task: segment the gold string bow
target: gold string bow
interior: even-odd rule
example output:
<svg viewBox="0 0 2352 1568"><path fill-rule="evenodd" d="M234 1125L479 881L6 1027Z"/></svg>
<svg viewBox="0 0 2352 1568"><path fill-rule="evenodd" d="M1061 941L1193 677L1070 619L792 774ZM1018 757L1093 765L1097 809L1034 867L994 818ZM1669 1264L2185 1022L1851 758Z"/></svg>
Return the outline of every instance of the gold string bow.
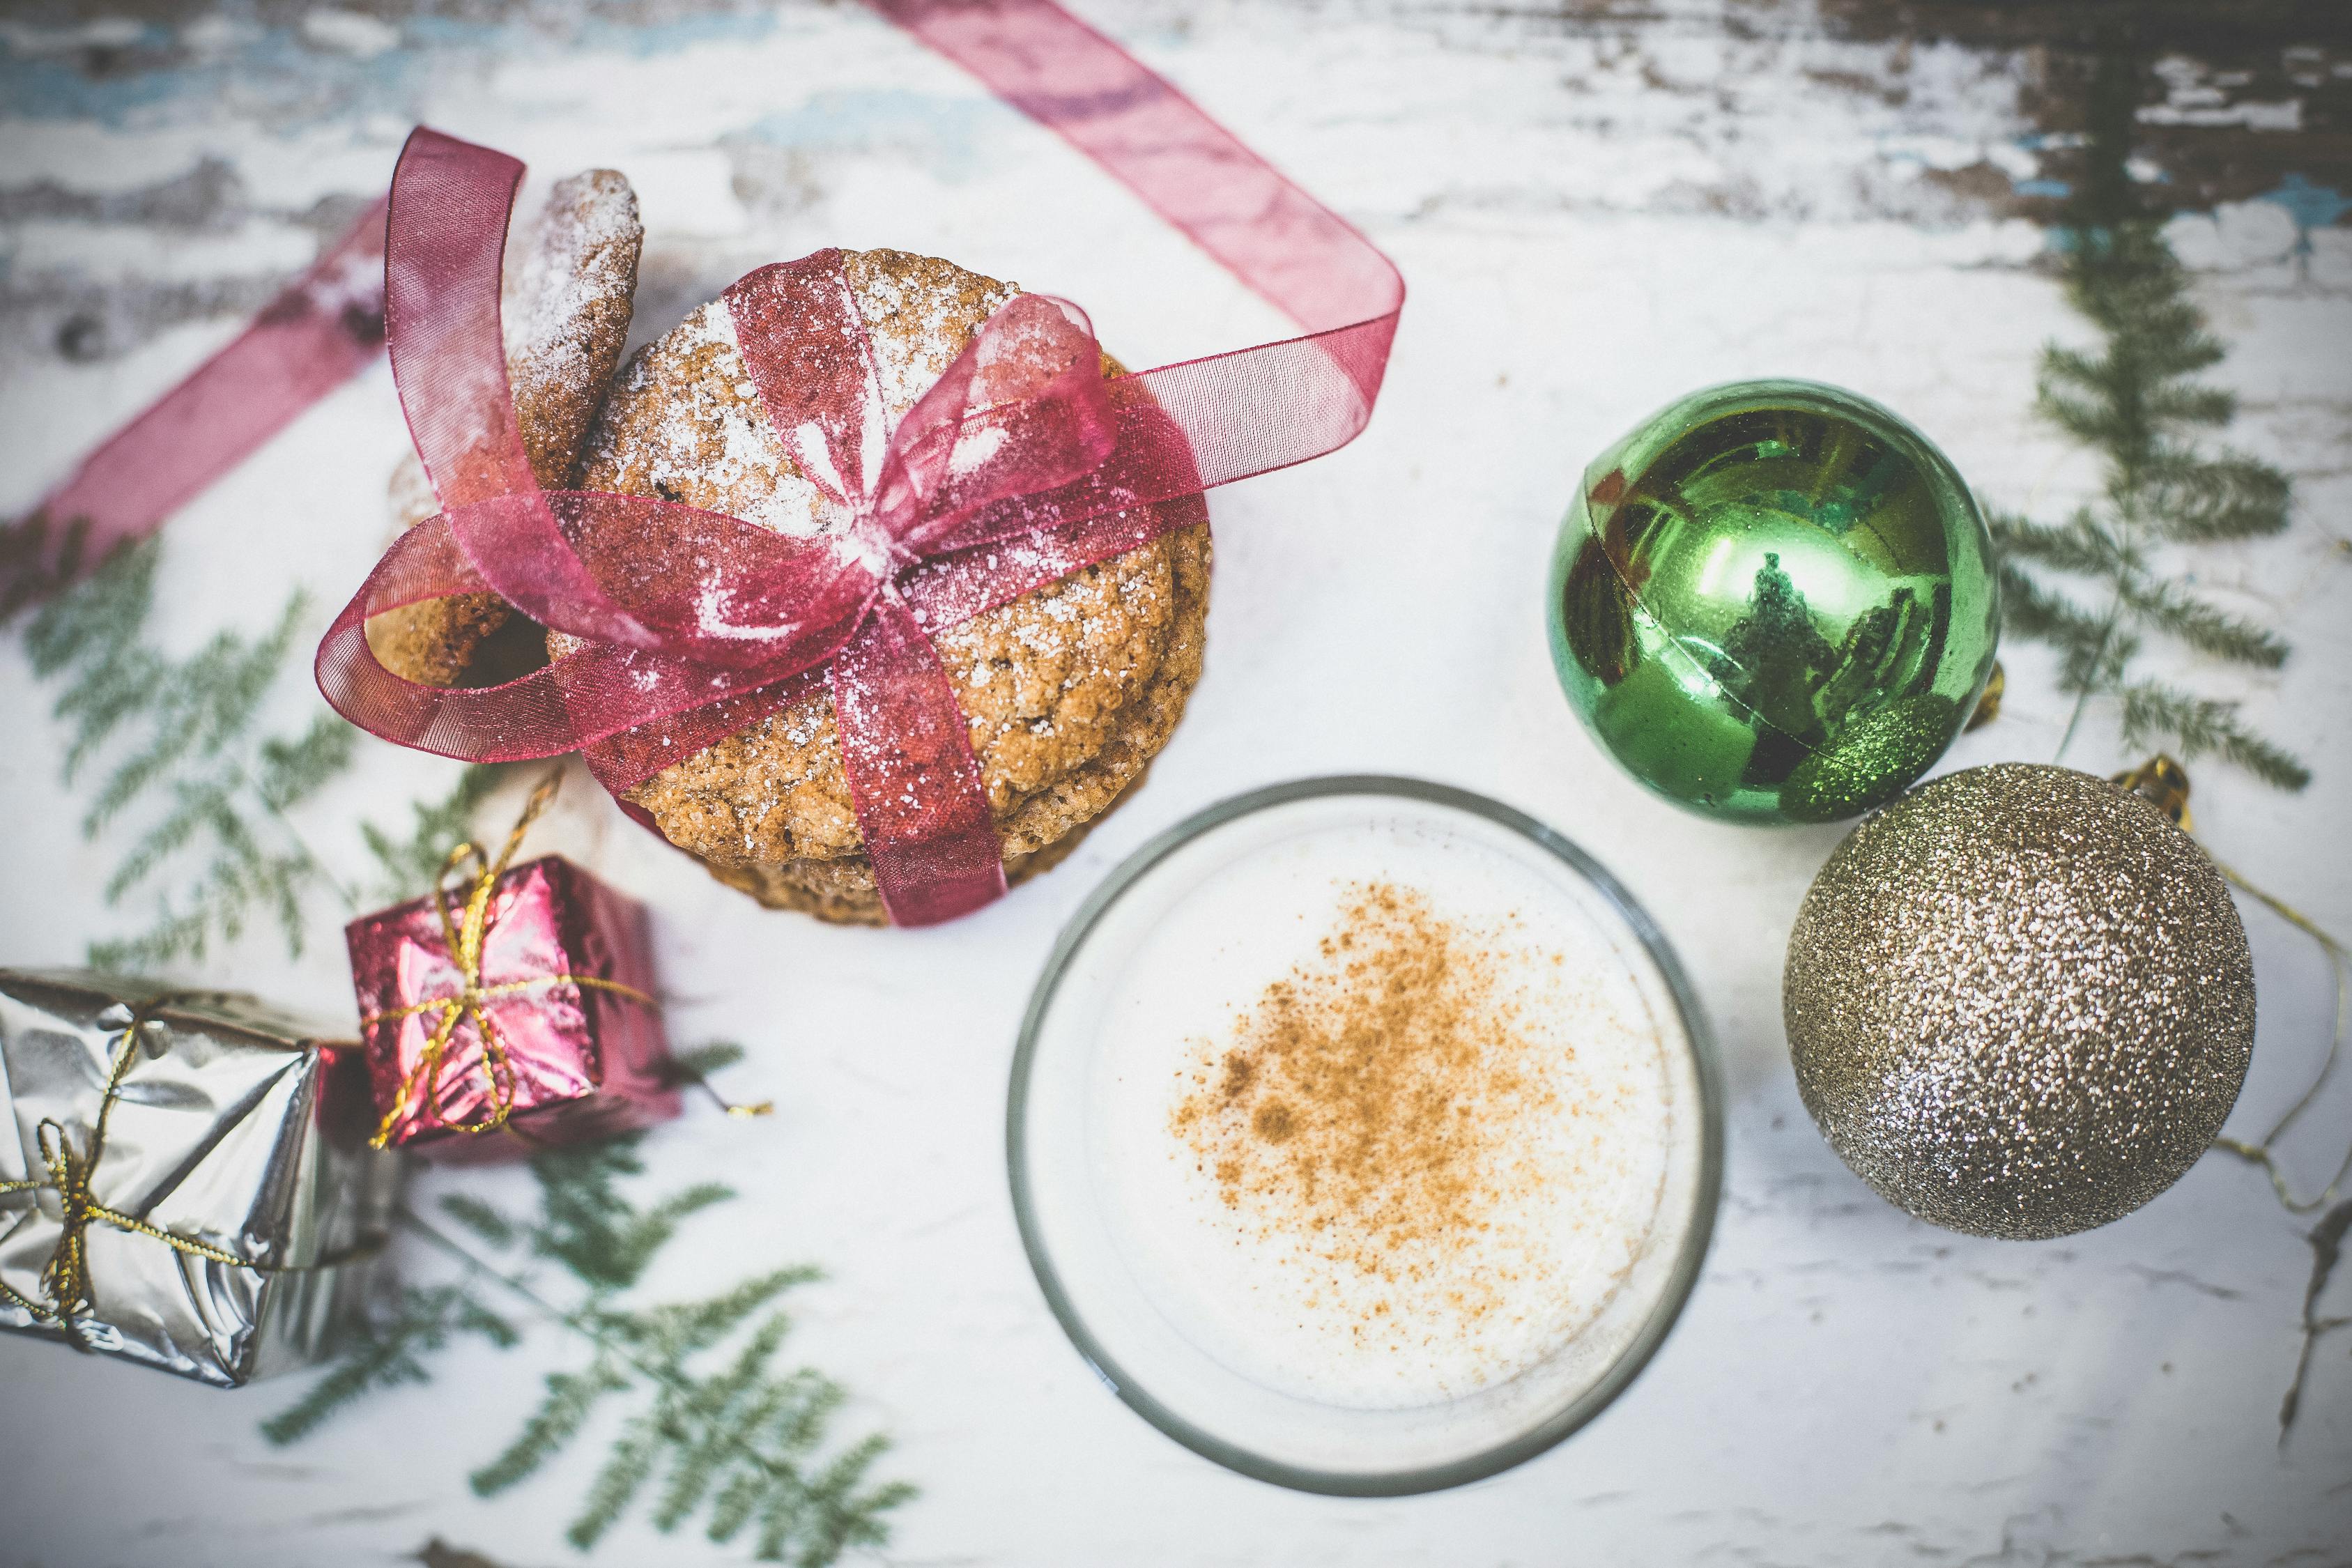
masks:
<svg viewBox="0 0 2352 1568"><path fill-rule="evenodd" d="M34 1301L0 1280L0 1295L40 1319L63 1323L97 1310L88 1259L87 1229L94 1222L162 1241L180 1252L232 1267L258 1268L262 1266L225 1250L166 1230L96 1202L90 1194L95 1170L103 1151L110 1110L137 1053L140 1030L150 1021L142 1009L122 1031L86 1150L76 1153L62 1125L46 1117L37 1125L37 1148L49 1175L47 1180L0 1181L0 1194L52 1190L58 1194L62 1211L61 1236L39 1278L49 1304Z"/></svg>
<svg viewBox="0 0 2352 1568"><path fill-rule="evenodd" d="M2316 1197L2296 1198L2279 1165L2274 1145L2317 1098L2338 1066L2347 1022L2352 1022L2352 989L2347 989L2347 973L2352 967L2352 952L2305 914L2250 881L2208 850L2208 857L2225 879L2313 939L2329 960L2335 989L2335 1024L2327 1053L2309 1086L2258 1142L2217 1136L2213 1146L2264 1169L2282 1205L2294 1214L2311 1213L2332 1203L2352 1171L2352 1152ZM2189 811L2189 781L2183 766L2168 755L2160 752L2140 766L2115 775L2114 782L2147 801L2185 832L2193 832L2193 820Z"/></svg>
<svg viewBox="0 0 2352 1568"><path fill-rule="evenodd" d="M494 998L564 984L604 990L644 1005L654 1005L655 998L626 984L595 976L560 973L489 985L483 984L482 961L492 895L531 825L561 786L561 769L537 785L495 861L486 860L479 847L467 840L449 851L432 895L448 952L460 977L459 992L362 1017L362 1029L433 1011L440 1014L433 1031L371 1141L373 1148L384 1148L414 1102L420 1117L435 1106L443 1058L461 1020L471 1018L481 1041L489 1089L490 1111L472 1121L443 1124L455 1131L475 1135L505 1127L514 1108L514 1077L506 1046L484 1004ZM471 860L477 869L461 914L453 920L449 879Z"/></svg>

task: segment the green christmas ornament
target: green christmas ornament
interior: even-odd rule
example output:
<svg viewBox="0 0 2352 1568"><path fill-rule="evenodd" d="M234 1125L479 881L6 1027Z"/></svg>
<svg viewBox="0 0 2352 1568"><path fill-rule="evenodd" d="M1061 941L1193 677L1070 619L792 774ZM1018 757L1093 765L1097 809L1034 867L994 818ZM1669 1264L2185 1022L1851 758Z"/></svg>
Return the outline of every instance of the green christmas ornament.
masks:
<svg viewBox="0 0 2352 1568"><path fill-rule="evenodd" d="M1549 622L1554 667L1572 705L1606 750L1636 778L1670 800L1709 816L1752 823L1826 822L1856 816L1895 796L1936 762L1971 711L1993 667L1999 624L1999 591L1986 528L1967 486L1943 455L1904 419L1859 395L1813 383L1759 380L1697 392L1658 413L1593 461L1559 534L1549 581Z"/></svg>

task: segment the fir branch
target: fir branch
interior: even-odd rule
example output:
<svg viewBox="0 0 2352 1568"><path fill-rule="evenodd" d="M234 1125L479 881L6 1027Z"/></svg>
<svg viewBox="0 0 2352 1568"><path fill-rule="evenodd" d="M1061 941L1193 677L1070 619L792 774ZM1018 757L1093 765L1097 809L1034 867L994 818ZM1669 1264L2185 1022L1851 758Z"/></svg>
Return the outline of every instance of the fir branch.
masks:
<svg viewBox="0 0 2352 1568"><path fill-rule="evenodd" d="M438 879L450 848L471 837L472 821L478 808L505 779L511 764L476 763L463 768L448 794L436 801L411 803L412 828L404 838L370 822L361 825L361 837L382 872L377 895L386 903L401 901L427 893Z"/></svg>
<svg viewBox="0 0 2352 1568"><path fill-rule="evenodd" d="M146 820L118 858L103 889L110 904L191 867L157 895L154 919L143 932L91 944L89 961L103 968L150 967L205 956L217 942L236 940L258 919L277 924L290 955L299 955L305 936L304 891L327 876L286 815L351 765L354 735L341 721L322 713L297 734L255 734L260 709L288 662L307 604L298 591L258 639L221 631L189 658L168 658L148 641L160 548L152 539L116 551L90 574L42 603L25 631L25 643L36 675L61 683L51 710L68 728L62 777L72 784L88 765L105 758L107 770L89 795L81 825L85 837L98 837L134 807L145 807Z"/></svg>
<svg viewBox="0 0 2352 1568"><path fill-rule="evenodd" d="M250 647L236 634L219 633L192 659L175 666L149 655L142 661L153 672L130 710L121 712L115 722L136 715L146 720L144 742L110 772L84 819L84 833L94 836L125 805L161 779L192 752L209 757L217 753L251 726L257 709L283 664L306 600L298 591L284 606L276 626L259 644ZM71 688L59 703L60 717L68 711L73 694ZM68 769L89 753L79 748L69 760Z"/></svg>
<svg viewBox="0 0 2352 1568"><path fill-rule="evenodd" d="M2058 391L2046 378L2036 399L2036 412L2084 446L2098 447L2119 447L2128 446L2136 434L2111 407ZM2053 373L2045 362L2045 378Z"/></svg>
<svg viewBox="0 0 2352 1568"><path fill-rule="evenodd" d="M2114 587L2120 602L2137 619L2216 658L2266 668L2278 668L2289 655L2289 647L2270 631L2230 615L2199 597L2174 581L2151 581L2135 574L2117 577Z"/></svg>
<svg viewBox="0 0 2352 1568"><path fill-rule="evenodd" d="M92 968L113 973L134 973L157 968L182 956L203 957L216 928L231 941L243 930L234 912L223 923L212 910L177 911L166 896L146 931L133 937L94 941L86 947L86 957Z"/></svg>
<svg viewBox="0 0 2352 1568"><path fill-rule="evenodd" d="M812 1475L806 1463L845 1396L836 1384L805 1370L778 1379L767 1370L788 1329L782 1316L768 1318L723 1374L704 1381L680 1376L664 1379L651 1423L669 1458L670 1475L652 1521L659 1530L675 1529L716 1492L707 1532L714 1542L727 1542L756 1521L758 1557L811 1564L830 1563L851 1545L878 1544L885 1539L878 1515L913 1495L903 1484L858 1489L887 1445L875 1436L852 1446ZM575 1524L571 1539L586 1547L618 1516L593 1510Z"/></svg>
<svg viewBox="0 0 2352 1568"><path fill-rule="evenodd" d="M265 739L257 749L258 769L251 784L264 803L275 813L282 813L303 802L349 768L354 757L359 731L330 711L316 715L309 730L291 742L276 736Z"/></svg>
<svg viewBox="0 0 2352 1568"><path fill-rule="evenodd" d="M261 1432L270 1443L283 1447L299 1438L371 1390L430 1381L419 1353L444 1349L456 1333L473 1332L505 1349L519 1342L520 1336L509 1321L488 1310L460 1287L444 1286L430 1289L411 1288L403 1292L396 1310L386 1319L370 1323L356 1339L347 1344L338 1360L296 1403L261 1424Z"/></svg>
<svg viewBox="0 0 2352 1568"><path fill-rule="evenodd" d="M494 1283L582 1336L593 1348L587 1366L550 1374L543 1396L511 1443L468 1478L478 1493L493 1496L538 1474L578 1440L594 1412L617 1400L630 1406L567 1534L583 1550L593 1546L658 1482L650 1522L668 1532L702 1512L710 1539L725 1543L751 1531L759 1557L823 1568L851 1548L885 1542L888 1513L915 1495L908 1485L868 1479L888 1444L872 1435L824 1457L833 1419L845 1399L837 1384L807 1368L781 1373L773 1366L792 1326L786 1313L771 1310L782 1293L818 1277L806 1268L770 1269L709 1298L640 1308L625 1299L686 1215L730 1195L722 1186L701 1184L640 1206L619 1185L643 1170L632 1139L541 1154L530 1165L541 1188L538 1217L520 1223L473 1196L445 1197L442 1209L491 1246L556 1260L583 1289L578 1305L566 1309L408 1213L404 1224L467 1264L467 1281L443 1289L478 1305L477 1286ZM294 1410L305 1413L293 1436L370 1389L425 1375L416 1355L370 1344L355 1347ZM727 1359L709 1372L699 1363L716 1354Z"/></svg>
<svg viewBox="0 0 2352 1568"><path fill-rule="evenodd" d="M735 1197L734 1189L715 1182L697 1184L666 1198L641 1214L630 1214L623 1223L592 1229L575 1229L562 1237L543 1237L537 1245L544 1254L562 1258L585 1279L608 1280L616 1289L635 1285L660 1249L673 1237L680 1222L696 1213Z"/></svg>
<svg viewBox="0 0 2352 1568"><path fill-rule="evenodd" d="M557 1373L547 1376L547 1394L504 1452L469 1475L469 1485L478 1495L488 1497L520 1483L535 1472L577 1436L599 1401L606 1394L628 1390L629 1381L600 1357L585 1373Z"/></svg>
<svg viewBox="0 0 2352 1568"><path fill-rule="evenodd" d="M1999 569L2005 621L2012 633L2052 643L2065 652L2095 650L2108 638L2110 624L2087 611L2061 592L2044 587L2013 562L2003 560Z"/></svg>
<svg viewBox="0 0 2352 1568"><path fill-rule="evenodd" d="M2103 459L2103 500L2055 526L2006 514L1991 518L2006 624L2012 635L2050 643L2060 654L2060 687L2078 700L2058 750L2063 756L2092 701L2116 703L2127 743L2170 736L2183 755L2218 754L2282 789L2303 789L2311 776L2296 758L2244 725L2235 702L2193 695L2134 672L2144 630L2229 662L2276 669L2291 651L2274 631L2215 606L2154 566L2147 552L2158 544L2191 545L2272 535L2286 526L2291 489L2286 475L2238 451L2203 452L2198 433L2225 427L2237 415L2233 394L2194 379L2225 353L2190 295L2185 273L2124 173L2136 124L2136 63L2119 55L2101 58L2090 113L2090 166L2060 235L2067 299L2100 332L2094 349L2048 344L2042 358L2035 401L2042 416ZM2050 573L2087 583L2096 596L2086 599L2049 581Z"/></svg>
<svg viewBox="0 0 2352 1568"><path fill-rule="evenodd" d="M2136 681L2121 689L2123 733L2126 745L2144 751L2168 737L2183 761L2214 753L2243 768L2274 786L2294 792L2309 784L2311 773L2296 758L2243 727L2238 721L2236 703L2202 699L2150 681Z"/></svg>
<svg viewBox="0 0 2352 1568"><path fill-rule="evenodd" d="M787 1289L822 1279L821 1271L805 1265L774 1270L744 1281L722 1294L699 1301L657 1308L631 1321L631 1328L665 1357L689 1355L716 1342Z"/></svg>
<svg viewBox="0 0 2352 1568"><path fill-rule="evenodd" d="M818 1530L804 1532L791 1560L801 1568L822 1568L851 1547L877 1547L887 1542L887 1527L880 1522L881 1514L911 1500L919 1493L909 1482L887 1482L866 1490L859 1489L875 1461L887 1449L885 1439L871 1436L842 1454L819 1475L810 1492ZM793 1548L791 1520L783 1497L777 1497L764 1509L759 1554L772 1561Z"/></svg>
<svg viewBox="0 0 2352 1568"><path fill-rule="evenodd" d="M737 1430L758 1431L765 1427L801 1389L831 1386L809 1373L796 1374L797 1380L774 1381L763 1377L765 1365L781 1345L788 1325L781 1314L765 1322L726 1373L701 1384L686 1401L686 1414L704 1423L700 1434L692 1434L682 1422L672 1428L684 1436L668 1483L651 1517L657 1529L670 1531L692 1516L702 1505L729 1460L727 1435Z"/></svg>
<svg viewBox="0 0 2352 1568"><path fill-rule="evenodd" d="M567 1529L566 1538L579 1550L590 1550L624 1515L654 1472L665 1435L656 1415L641 1414L625 1424L608 1458L592 1483L584 1510Z"/></svg>
<svg viewBox="0 0 2352 1568"><path fill-rule="evenodd" d="M715 1183L699 1184L663 1200L643 1214L620 1198L614 1184L617 1178L643 1172L631 1142L618 1141L559 1149L534 1156L530 1164L542 1184L543 1219L531 1231L531 1246L537 1253L562 1262L591 1286L614 1291L633 1286L685 1217L733 1196L733 1190Z"/></svg>
<svg viewBox="0 0 2352 1568"><path fill-rule="evenodd" d="M53 709L55 716L74 721L64 771L68 781L89 752L136 711L161 672L162 659L139 643L152 608L158 547L152 539L118 551L87 578L44 604L26 628L25 643L35 676L50 679L70 671L74 678Z"/></svg>
<svg viewBox="0 0 2352 1568"><path fill-rule="evenodd" d="M2138 638L2119 625L2120 615L2111 610L2108 619L2099 625L2096 640L2086 645L2062 647L2061 689L2076 693L2084 702L2103 691L2112 689L2140 647ZM2077 716L2084 703L2077 703Z"/></svg>
<svg viewBox="0 0 2352 1568"><path fill-rule="evenodd" d="M154 537L116 548L91 574L76 581L87 530L68 529L52 548L47 521L38 516L0 527L0 622L39 599L23 637L35 676L59 683L51 710L66 730L60 775L70 785L96 764L105 771L84 795L83 836L99 839L129 816L139 819L104 886L110 904L154 887L154 917L142 931L90 944L89 960L100 968L151 968L205 957L260 922L275 923L291 957L304 949L306 896L322 883L356 913L360 901L310 849L290 814L353 765L358 731L322 709L296 732L258 733L261 710L285 673L309 607L305 595L294 593L258 637L222 630L188 658L167 657L149 638L161 545ZM505 769L477 764L464 769L446 798L413 805L414 831L404 838L365 823L361 837L385 875L388 903L425 889Z"/></svg>
<svg viewBox="0 0 2352 1568"><path fill-rule="evenodd" d="M219 818L221 788L216 781L179 781L173 788L174 806L125 850L102 890L108 902L115 902L131 888L144 880L163 863L194 840L199 828Z"/></svg>
<svg viewBox="0 0 2352 1568"><path fill-rule="evenodd" d="M2234 394L2221 388L2175 384L2149 387L2143 395L2144 416L2152 425L2191 424L2219 427L2233 420L2237 406Z"/></svg>
<svg viewBox="0 0 2352 1568"><path fill-rule="evenodd" d="M2094 574L2136 569L2137 561L2120 555L2113 541L2099 529L2086 512L2079 511L2065 526L2043 525L2012 514L1994 513L1987 519L1991 536L2001 555L2006 559L2031 560L2071 574Z"/></svg>
<svg viewBox="0 0 2352 1568"><path fill-rule="evenodd" d="M2193 453L2168 449L2158 452L2143 471L2152 522L2165 539L2183 542L2206 542L2275 535L2289 525L2292 488L2288 476L2252 457L2226 451L2212 458L2199 458Z"/></svg>
<svg viewBox="0 0 2352 1568"><path fill-rule="evenodd" d="M443 1212L478 1237L494 1246L502 1247L513 1244L519 1234L513 1223L503 1214L484 1201L469 1194L456 1194L444 1196L440 1203Z"/></svg>
<svg viewBox="0 0 2352 1568"><path fill-rule="evenodd" d="M706 1083L711 1074L740 1063L747 1056L744 1047L732 1041L715 1041L672 1052L667 1076L672 1088L695 1083Z"/></svg>

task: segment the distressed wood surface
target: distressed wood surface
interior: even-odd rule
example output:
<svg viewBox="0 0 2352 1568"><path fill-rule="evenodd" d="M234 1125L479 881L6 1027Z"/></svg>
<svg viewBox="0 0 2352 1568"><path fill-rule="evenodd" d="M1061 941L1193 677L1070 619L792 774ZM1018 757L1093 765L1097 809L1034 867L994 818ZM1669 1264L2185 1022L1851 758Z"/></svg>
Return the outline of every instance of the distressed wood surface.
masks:
<svg viewBox="0 0 2352 1568"><path fill-rule="evenodd" d="M1368 436L1332 459L1222 492L1208 676L1146 789L1061 868L980 918L936 933L844 932L757 910L574 788L539 837L651 903L679 1037L745 1039L744 1090L779 1101L767 1123L695 1113L646 1146L664 1184L723 1174L748 1195L694 1231L666 1289L710 1289L756 1263L821 1262L794 1349L853 1389L852 1418L898 1438L887 1471L922 1485L887 1556L908 1564L2340 1563L2352 1560L2352 1335L2323 1342L2294 1437L2277 1440L2310 1250L2253 1171L2211 1159L2151 1207L2102 1232L2037 1247L1948 1237L1889 1210L1829 1154L1795 1098L1777 990L1789 921L1838 831L1717 828L1653 802L1595 752L1554 689L1540 635L1542 568L1570 483L1589 455L1672 395L1715 380L1781 373L1843 382L1908 413L1993 502L2060 517L2097 472L2029 413L2040 346L2090 338L2053 282L2047 226L2077 168L2081 85L2095 50L2128 44L2148 60L2135 166L2231 354L2218 374L2243 398L2232 439L2296 475L2300 519L2287 537L2208 552L2200 585L2279 627L2296 653L2275 677L2159 658L2300 748L2318 782L2285 797L2210 764L2197 772L2200 833L2228 861L2338 932L2351 932L2352 227L2352 34L2336 5L1654 3L1202 5L1087 0L1079 6L1392 251L1412 288L1387 394ZM1384 1503L1310 1499L1238 1479L1165 1441L1104 1393L1052 1322L1021 1256L1002 1175L1003 1087L1020 1008L1057 929L1121 855L1211 799L1281 778L1355 769L1423 773L1503 796L1585 843L1656 913L1696 980L1728 1059L1731 1145L1722 1220L1703 1282L1666 1349L1606 1417L1547 1457L1459 1492ZM637 336L661 330L750 266L832 244L922 249L1080 301L1129 363L1153 363L1270 335L1265 310L1066 150L855 5L713 4L13 5L0 21L0 513L27 505L87 447L204 355L380 186L415 120L513 150L542 178L610 163L637 182L648 229ZM488 1504L464 1486L571 1348L543 1331L523 1352L453 1351L432 1385L390 1393L286 1452L254 1431L285 1389L222 1395L18 1341L0 1341L0 1564L561 1563L587 1455ZM190 647L224 624L257 626L299 584L322 625L385 541L384 487L405 437L381 368L331 399L169 525L163 631ZM0 959L56 963L123 925L58 771L49 701L13 634L0 640ZM2250 905L2263 1005L2256 1064L2231 1131L2254 1137L2306 1081L2325 1046L2326 972L2307 942ZM2042 652L2011 647L2003 718L1957 744L1946 766L2053 755L2068 715ZM334 1015L350 1007L338 943L327 932L297 964L256 939L205 975ZM322 822L391 815L446 784L446 764L382 749L316 808ZM730 1562L740 1554L631 1524L600 1551L608 1562ZM2347 1083L2291 1155L2314 1185L2352 1133ZM2104 770L2136 761L2095 712L2066 760ZM519 1176L426 1179L512 1200Z"/></svg>

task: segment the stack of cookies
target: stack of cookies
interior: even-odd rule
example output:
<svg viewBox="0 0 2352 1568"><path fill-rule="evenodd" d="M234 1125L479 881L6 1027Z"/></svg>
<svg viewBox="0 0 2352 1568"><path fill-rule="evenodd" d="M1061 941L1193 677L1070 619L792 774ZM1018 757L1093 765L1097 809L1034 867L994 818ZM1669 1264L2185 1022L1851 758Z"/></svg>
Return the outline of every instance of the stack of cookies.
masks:
<svg viewBox="0 0 2352 1568"><path fill-rule="evenodd" d="M738 349L724 302L705 304L614 373L627 328L639 231L625 181L602 171L562 183L510 276L508 353L527 446L541 484L658 497L798 535L822 531L816 491L779 442ZM937 635L938 653L961 701L1011 879L1048 869L1133 785L1171 733L1201 670L1210 571L1209 531L1204 523L1178 530ZM704 860L715 876L772 907L803 910L830 921L879 924L886 919L843 772L830 696L822 688L627 791L672 843ZM1015 288L931 258L875 249L845 254L846 272L872 343L889 417L903 418ZM370 622L371 645L394 672L432 684L479 684L510 675L511 626L537 632L495 597L473 596L424 604Z"/></svg>

